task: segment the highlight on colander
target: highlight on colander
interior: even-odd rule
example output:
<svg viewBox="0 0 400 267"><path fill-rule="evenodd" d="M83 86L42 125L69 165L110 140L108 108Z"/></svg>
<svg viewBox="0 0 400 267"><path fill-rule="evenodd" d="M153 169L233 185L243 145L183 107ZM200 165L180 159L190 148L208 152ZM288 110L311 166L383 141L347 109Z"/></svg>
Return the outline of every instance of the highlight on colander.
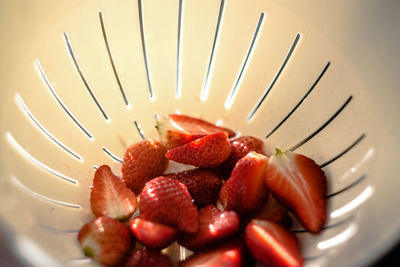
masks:
<svg viewBox="0 0 400 267"><path fill-rule="evenodd" d="M131 0L99 1L0 0L0 104L0 266L292 266L386 266L399 264L400 215L398 211L400 182L398 165L400 97L399 52L400 1L350 1L228 0Z"/></svg>

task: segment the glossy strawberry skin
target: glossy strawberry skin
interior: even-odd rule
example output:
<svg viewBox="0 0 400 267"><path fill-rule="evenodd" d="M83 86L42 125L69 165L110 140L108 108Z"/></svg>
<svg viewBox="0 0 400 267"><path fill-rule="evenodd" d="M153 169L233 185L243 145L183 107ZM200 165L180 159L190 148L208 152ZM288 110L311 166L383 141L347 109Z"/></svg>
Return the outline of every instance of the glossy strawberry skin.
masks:
<svg viewBox="0 0 400 267"><path fill-rule="evenodd" d="M227 159L231 152L231 148L228 136L225 132L218 132L220 133L211 134L191 142L179 147L172 149L167 152L165 156L170 160L185 164L191 165L199 167L214 167L219 165Z"/></svg>
<svg viewBox="0 0 400 267"><path fill-rule="evenodd" d="M121 220L129 219L136 209L137 207L137 200L135 194L116 176L112 172L109 166L103 165L96 170L93 182L93 187L90 196L90 201L93 214L97 217L102 216L106 216Z"/></svg>
<svg viewBox="0 0 400 267"><path fill-rule="evenodd" d="M186 186L177 180L166 177L160 176L149 181L142 190L139 205L140 215L143 219L179 228L182 231L194 233L199 229L199 216L197 208L192 201L192 198L187 190Z"/></svg>
<svg viewBox="0 0 400 267"><path fill-rule="evenodd" d="M158 249L162 249L170 245L176 238L178 231L177 229L169 226L153 222L148 221L140 218L141 217L137 217L132 219L130 223L130 227L131 231L138 241L144 245L149 248Z"/></svg>
<svg viewBox="0 0 400 267"><path fill-rule="evenodd" d="M172 267L174 266L171 261L171 259L166 255L160 253L159 251L145 248L140 249L132 251L128 258L125 262L123 266L124 267Z"/></svg>
<svg viewBox="0 0 400 267"><path fill-rule="evenodd" d="M298 243L296 237L288 230L280 225L268 221L254 220L248 224L245 230L245 240L246 244L254 258L267 266L286 267L299 267L303 265L303 260L299 252Z"/></svg>
<svg viewBox="0 0 400 267"><path fill-rule="evenodd" d="M271 156L265 175L265 182L267 187L277 200L285 206L295 214L305 229L312 233L316 233L320 231L325 223L326 217L326 177L324 173L320 168L313 160L302 155L291 152L282 152L278 150L276 155Z"/></svg>
<svg viewBox="0 0 400 267"><path fill-rule="evenodd" d="M137 196L140 193L146 182L163 174L167 168L169 163L168 159L164 158L167 151L158 141L148 140L144 140L130 146L125 152L121 169L122 174L122 178Z"/></svg>
<svg viewBox="0 0 400 267"><path fill-rule="evenodd" d="M88 256L104 264L115 265L122 263L132 246L132 236L128 227L124 224L115 219L103 216L90 221L81 228L78 235L78 239L86 256Z"/></svg>
<svg viewBox="0 0 400 267"><path fill-rule="evenodd" d="M268 192L264 184L264 175L265 169L268 163L268 158L261 154L254 152L250 152L236 163L235 167L232 172L230 177L223 185L220 192L220 198L223 205L227 210L235 210L238 214L243 215L249 214L255 211L265 203L268 197Z"/></svg>

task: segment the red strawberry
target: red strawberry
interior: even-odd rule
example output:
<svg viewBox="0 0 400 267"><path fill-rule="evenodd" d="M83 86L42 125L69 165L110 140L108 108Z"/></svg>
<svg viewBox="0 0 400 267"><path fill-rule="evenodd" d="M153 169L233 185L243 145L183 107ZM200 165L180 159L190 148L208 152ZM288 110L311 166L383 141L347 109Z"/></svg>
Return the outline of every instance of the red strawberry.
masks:
<svg viewBox="0 0 400 267"><path fill-rule="evenodd" d="M230 154L231 148L227 133L225 132L218 132L220 133L211 134L201 138L179 147L169 150L165 155L168 159L176 161L180 163L192 165L199 167L212 167L216 166L220 164L226 160Z"/></svg>
<svg viewBox="0 0 400 267"><path fill-rule="evenodd" d="M192 141L210 134L225 131L231 138L236 133L229 129L217 126L201 119L190 117L185 115L171 114L166 116L157 122L156 127L158 131L160 136L160 140L163 145L169 149L181 146Z"/></svg>
<svg viewBox="0 0 400 267"><path fill-rule="evenodd" d="M270 194L266 203L253 217L255 219L263 220L267 220L284 226L288 228L291 226L291 219L289 215L288 210L284 207Z"/></svg>
<svg viewBox="0 0 400 267"><path fill-rule="evenodd" d="M267 266L286 267L295 267L302 266L303 260L299 252L297 240L295 236L287 229L277 224L271 222L258 220L254 220L247 225L245 232L245 240L246 244L254 258Z"/></svg>
<svg viewBox="0 0 400 267"><path fill-rule="evenodd" d="M319 232L325 223L326 215L326 201L325 197L326 191L326 176L319 166L311 159L299 154L288 151L282 153L278 148L275 155L271 156L265 175L265 182L267 187L277 200L286 206L295 213L302 225L309 231L314 233Z"/></svg>
<svg viewBox="0 0 400 267"><path fill-rule="evenodd" d="M129 228L124 224L112 218L102 216L91 221L84 225L79 232L78 239L86 256L88 256L102 263L112 265L116 265L121 263L129 252L132 245L132 237Z"/></svg>
<svg viewBox="0 0 400 267"><path fill-rule="evenodd" d="M230 141L231 145L231 153L227 160L222 165L225 170L225 171L230 173L234 167L237 161L246 155L250 152L254 151L261 154L265 154L263 149L264 145L263 141L255 137L251 136L241 136Z"/></svg>
<svg viewBox="0 0 400 267"><path fill-rule="evenodd" d="M195 203L199 207L203 207L209 204L214 204L218 199L218 195L222 185L222 181L217 175L214 171L207 169L193 169L177 173L173 173L165 175L166 176L177 180L186 186Z"/></svg>
<svg viewBox="0 0 400 267"><path fill-rule="evenodd" d="M178 238L178 243L188 249L192 250L196 250L203 247L220 241L234 234L238 230L239 226L239 218L237 214L233 211L221 211L213 205L209 205L201 209L199 213L200 223L199 231L194 234L182 233Z"/></svg>
<svg viewBox="0 0 400 267"><path fill-rule="evenodd" d="M169 226L153 222L148 221L138 217L131 220L130 224L130 228L137 240L147 247L157 249L162 249L166 247L172 243L176 238L178 230Z"/></svg>
<svg viewBox="0 0 400 267"><path fill-rule="evenodd" d="M103 165L96 170L93 182L93 186L90 197L91 208L93 213L96 217L103 216L108 216L120 220L129 219L136 209L137 207L137 200L135 195L126 185L126 184L113 174L109 166Z"/></svg>
<svg viewBox="0 0 400 267"><path fill-rule="evenodd" d="M125 262L124 267L147 267L151 266L156 267L173 267L173 265L170 258L166 255L162 254L158 251L144 248L141 249L132 251L128 258Z"/></svg>
<svg viewBox="0 0 400 267"><path fill-rule="evenodd" d="M167 151L159 142L150 140L144 140L134 144L127 149L125 153L121 169L122 173L122 180L133 190L136 195L140 193L146 182L155 177L157 177L163 174L167 168L169 161L164 156Z"/></svg>
<svg viewBox="0 0 400 267"><path fill-rule="evenodd" d="M190 194L187 190L186 186L175 179L161 176L151 180L146 184L141 193L139 204L140 215L142 219L156 222L176 227L183 231L193 233L197 231L199 227L199 216L197 208L193 203Z"/></svg>
<svg viewBox="0 0 400 267"><path fill-rule="evenodd" d="M241 215L252 213L264 204L268 197L268 192L264 184L264 175L265 169L268 163L268 158L261 154L254 152L250 152L236 163L235 167L232 172L230 177L223 185L220 192L220 198L223 205L227 210L234 210Z"/></svg>
<svg viewBox="0 0 400 267"><path fill-rule="evenodd" d="M246 266L246 251L243 242L238 242L236 240L232 242L226 242L218 246L210 248L201 252L196 253L192 255L183 262L179 262L178 266L181 267L242 267Z"/></svg>

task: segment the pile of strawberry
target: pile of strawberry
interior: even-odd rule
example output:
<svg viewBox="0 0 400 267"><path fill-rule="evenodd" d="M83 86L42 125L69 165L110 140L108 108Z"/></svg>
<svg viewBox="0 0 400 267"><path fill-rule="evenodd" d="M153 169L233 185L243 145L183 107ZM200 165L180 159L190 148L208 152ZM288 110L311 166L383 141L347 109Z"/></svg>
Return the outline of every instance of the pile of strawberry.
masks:
<svg viewBox="0 0 400 267"><path fill-rule="evenodd" d="M314 161L302 155L278 150L274 155L267 156L263 150L263 142L256 137L246 136L234 138L235 132L189 116L171 114L158 121L156 127L159 133L160 141L145 140L128 147L123 159L121 179L114 175L106 164L98 168L95 174L90 198L91 208L96 218L83 226L79 233L78 238L85 254L104 264L130 266L173 266L172 260L160 251L175 242L195 253L177 265L181 266L252 266L256 261L269 266L301 266L303 262L296 238L289 229L291 222L288 211L292 212L308 232L318 233L325 223L326 211L326 178L324 173ZM170 160L195 167L182 172L165 174ZM138 207L139 211L138 216L132 216Z"/></svg>

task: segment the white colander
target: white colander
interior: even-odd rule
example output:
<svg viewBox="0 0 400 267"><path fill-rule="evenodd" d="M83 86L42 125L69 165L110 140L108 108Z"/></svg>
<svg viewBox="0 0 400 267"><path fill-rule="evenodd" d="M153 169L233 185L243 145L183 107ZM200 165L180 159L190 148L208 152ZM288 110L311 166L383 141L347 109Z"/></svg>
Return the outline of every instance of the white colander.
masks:
<svg viewBox="0 0 400 267"><path fill-rule="evenodd" d="M36 266L92 266L96 263L83 257L76 235L80 227L92 218L89 205L89 189L96 166L108 163L116 173L120 173L120 160L127 146L143 138L156 138L155 117L175 112L199 117L264 139L269 153L276 146L305 154L322 166L328 177L328 222L321 234L311 235L295 225L293 229L300 240L306 266L362 266L373 263L400 239L400 188L398 151L399 147L399 94L400 1L353 0L322 1L266 0L100 0L94 1L0 0L0 202L2 257L6 265L29 264ZM185 257L186 252L177 248L169 253L175 258Z"/></svg>

